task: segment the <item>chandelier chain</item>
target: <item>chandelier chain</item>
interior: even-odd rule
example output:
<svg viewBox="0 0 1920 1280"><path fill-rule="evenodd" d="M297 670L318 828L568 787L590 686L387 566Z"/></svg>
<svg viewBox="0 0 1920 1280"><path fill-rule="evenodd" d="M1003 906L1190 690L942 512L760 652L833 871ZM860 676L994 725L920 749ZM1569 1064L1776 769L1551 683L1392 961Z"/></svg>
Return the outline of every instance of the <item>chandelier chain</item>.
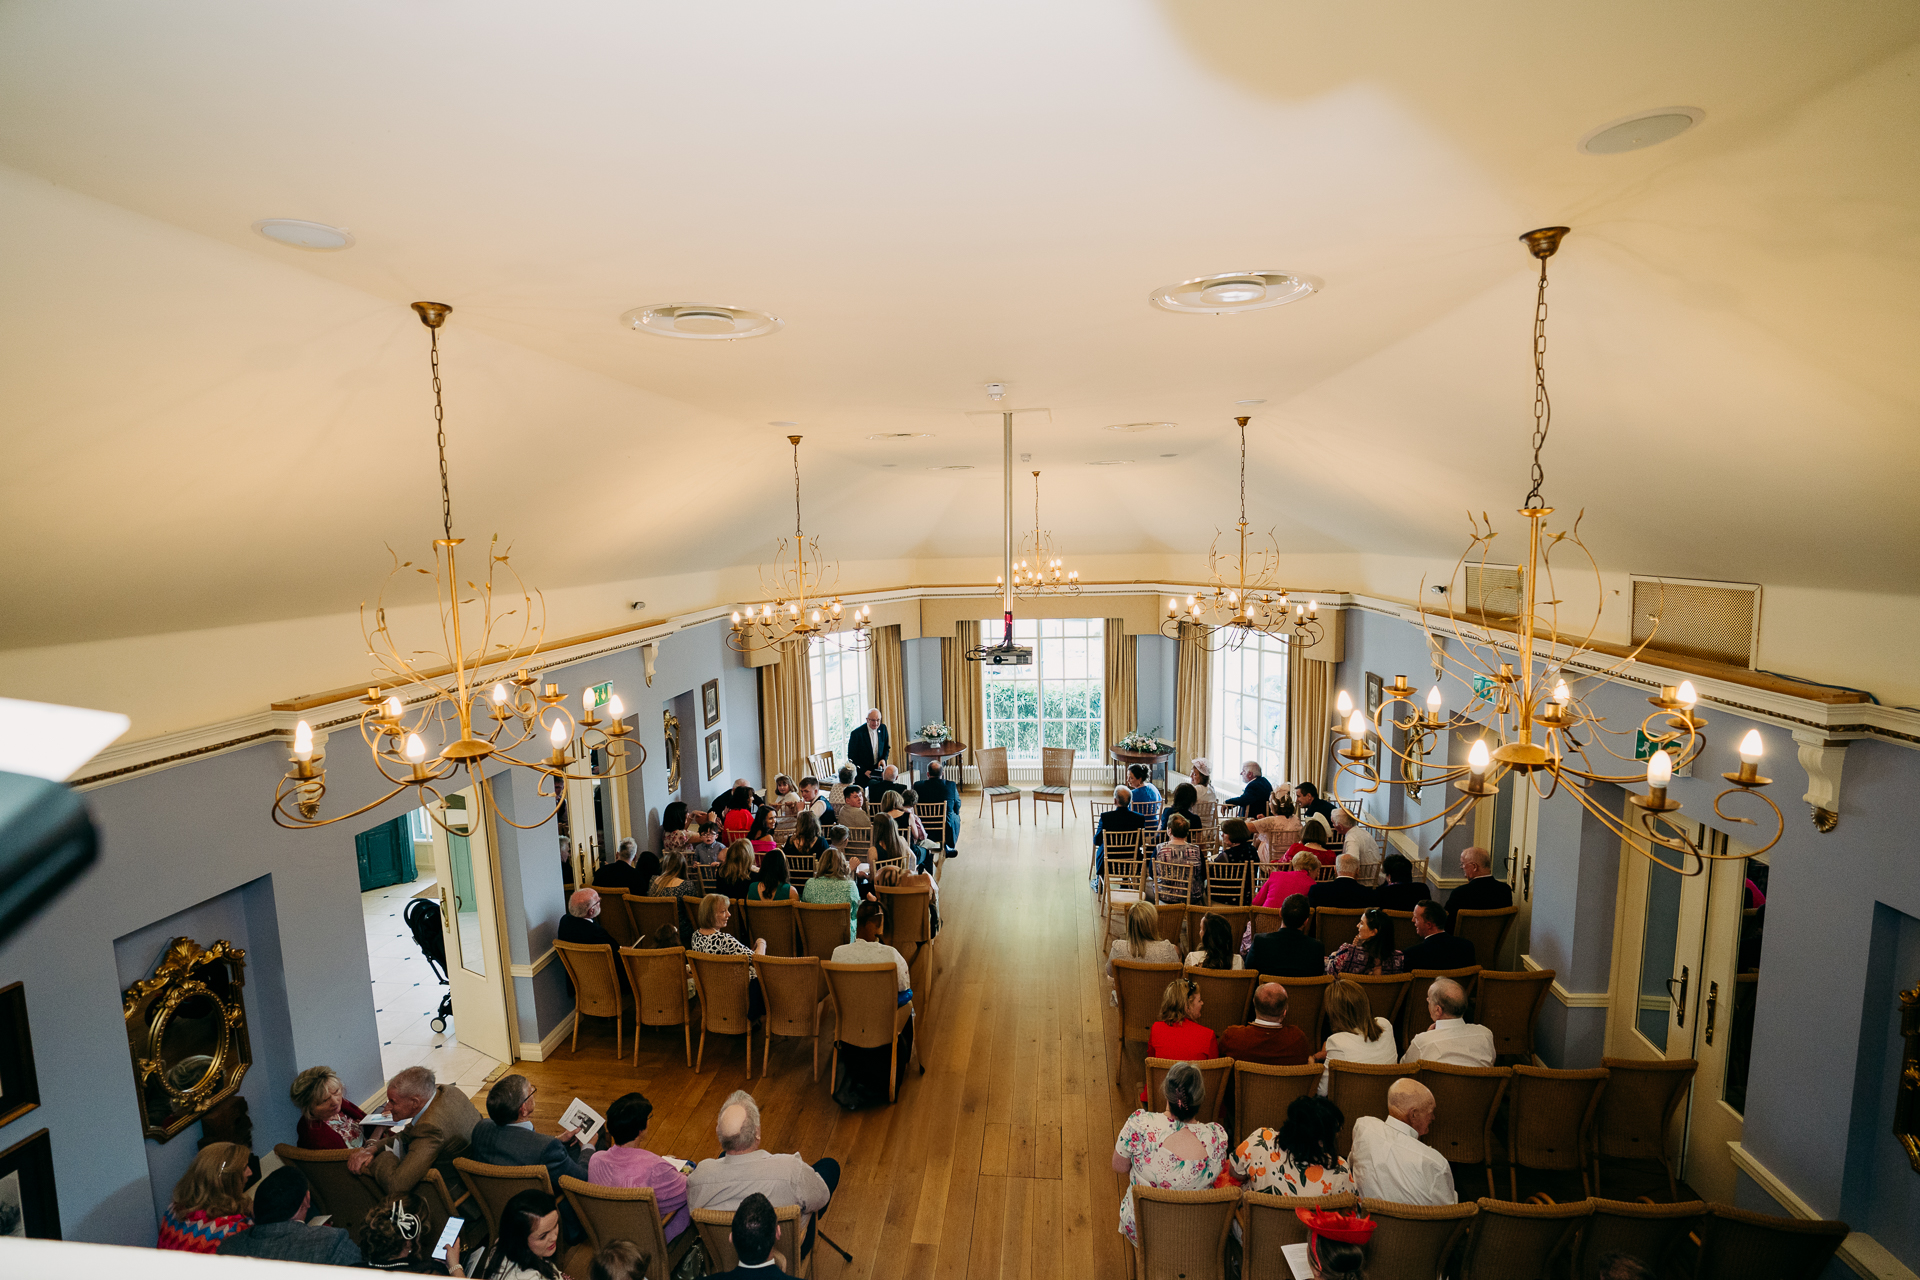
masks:
<svg viewBox="0 0 1920 1280"><path fill-rule="evenodd" d="M794 458L796 521L795 539L802 537L801 495L801 478L798 457L798 445L800 441L800 437L790 437Z"/></svg>
<svg viewBox="0 0 1920 1280"><path fill-rule="evenodd" d="M443 515L444 536L448 541L452 541L450 495L442 389L437 340L438 329L430 328L430 364L432 380Z"/></svg>
<svg viewBox="0 0 1920 1280"><path fill-rule="evenodd" d="M1537 290L1533 332L1533 351L1535 382L1533 418L1531 487L1522 507L1532 508L1544 505L1542 490L1544 479L1541 452L1550 429L1551 405L1547 389L1545 370L1547 303L1547 259L1540 259L1540 273Z"/></svg>
<svg viewBox="0 0 1920 1280"><path fill-rule="evenodd" d="M1240 465L1239 492L1240 524L1245 525L1246 521L1245 514L1246 510L1245 491L1246 437L1246 418L1242 417L1239 421L1240 435Z"/></svg>

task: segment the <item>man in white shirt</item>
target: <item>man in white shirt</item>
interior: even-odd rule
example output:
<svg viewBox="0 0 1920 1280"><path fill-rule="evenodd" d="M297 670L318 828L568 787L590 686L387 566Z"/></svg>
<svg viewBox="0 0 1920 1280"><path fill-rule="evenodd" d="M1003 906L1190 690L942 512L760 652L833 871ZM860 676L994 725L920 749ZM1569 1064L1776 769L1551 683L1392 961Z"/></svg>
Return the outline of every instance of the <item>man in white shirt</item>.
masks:
<svg viewBox="0 0 1920 1280"><path fill-rule="evenodd" d="M809 1165L800 1155L771 1153L760 1148L761 1116L754 1098L745 1091L736 1091L725 1100L715 1127L722 1155L699 1163L687 1179L688 1203L691 1209L734 1210L755 1192L780 1205L798 1204L807 1223L800 1251L802 1259L811 1251L815 1233L814 1219L826 1211L841 1174L838 1162L828 1157Z"/></svg>
<svg viewBox="0 0 1920 1280"><path fill-rule="evenodd" d="M1405 1064L1424 1060L1458 1066L1487 1067L1493 1066L1496 1057L1494 1037L1490 1028L1466 1022L1463 1017L1467 1002L1463 988L1452 978L1434 978L1427 991L1427 1007L1434 1024L1431 1029L1413 1036L1401 1060Z"/></svg>
<svg viewBox="0 0 1920 1280"><path fill-rule="evenodd" d="M879 902L870 900L861 903L857 911L856 936L852 941L836 947L831 956L831 963L850 964L868 964L891 963L896 967L901 1003L905 1003L910 994L910 980L907 962L898 950L879 941L884 928L884 910Z"/></svg>
<svg viewBox="0 0 1920 1280"><path fill-rule="evenodd" d="M1384 855L1372 831L1357 822L1353 815L1343 807L1337 807L1333 817L1334 832L1343 840L1342 851L1356 855L1359 861L1359 870L1356 876L1363 884L1374 885L1380 881L1380 870Z"/></svg>
<svg viewBox="0 0 1920 1280"><path fill-rule="evenodd" d="M1414 1079L1397 1079L1388 1090L1388 1119L1366 1116L1355 1120L1349 1164L1362 1196L1407 1204L1437 1206L1455 1204L1458 1198L1446 1156L1419 1141L1434 1121L1435 1101L1431 1091Z"/></svg>

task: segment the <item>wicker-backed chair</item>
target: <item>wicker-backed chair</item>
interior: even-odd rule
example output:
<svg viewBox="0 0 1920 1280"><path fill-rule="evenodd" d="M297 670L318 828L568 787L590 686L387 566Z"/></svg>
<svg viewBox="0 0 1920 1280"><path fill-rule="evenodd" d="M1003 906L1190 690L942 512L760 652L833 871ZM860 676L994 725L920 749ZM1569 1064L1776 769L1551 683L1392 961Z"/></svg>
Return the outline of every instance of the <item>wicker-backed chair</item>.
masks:
<svg viewBox="0 0 1920 1280"><path fill-rule="evenodd" d="M1453 914L1452 931L1456 937L1463 938L1473 943L1475 957L1486 967L1490 968L1500 964L1501 948L1518 915L1520 908L1516 905L1498 909L1480 910L1464 909Z"/></svg>
<svg viewBox="0 0 1920 1280"><path fill-rule="evenodd" d="M811 955L824 962L830 960L834 949L851 941L850 913L844 903L816 904L797 901L794 906L800 954Z"/></svg>
<svg viewBox="0 0 1920 1280"><path fill-rule="evenodd" d="M1359 920L1366 908L1314 907L1311 927L1329 955L1338 948L1356 937Z"/></svg>
<svg viewBox="0 0 1920 1280"><path fill-rule="evenodd" d="M1529 1064L1532 1060L1535 1028L1540 1010L1557 974L1556 970L1498 971L1483 968L1476 981L1474 1021L1494 1032L1496 1057L1516 1057Z"/></svg>
<svg viewBox="0 0 1920 1280"><path fill-rule="evenodd" d="M1412 980L1410 975L1404 974L1348 974L1343 976L1360 986L1367 996L1372 1016L1386 1019L1390 1027L1398 1025L1399 1014Z"/></svg>
<svg viewBox="0 0 1920 1280"><path fill-rule="evenodd" d="M686 980L686 953L684 948L654 949L622 948L619 954L634 994L636 1013L636 1032L634 1044L634 1067L638 1066L640 1028L647 1026L681 1025L687 1063L691 1067L693 1060L690 1030L690 1010Z"/></svg>
<svg viewBox="0 0 1920 1280"><path fill-rule="evenodd" d="M1235 1060L1233 1067L1233 1112L1230 1136L1235 1147L1258 1128L1280 1128L1293 1099L1314 1093L1322 1076L1322 1067L1318 1064L1295 1066L1278 1066Z"/></svg>
<svg viewBox="0 0 1920 1280"><path fill-rule="evenodd" d="M1611 1074L1596 1117L1593 1147L1595 1193L1602 1191L1601 1174L1604 1160L1656 1160L1666 1172L1670 1197L1677 1199L1677 1183L1667 1147L1672 1118L1684 1100L1698 1066L1697 1060L1646 1060L1604 1057L1601 1063Z"/></svg>
<svg viewBox="0 0 1920 1280"><path fill-rule="evenodd" d="M1283 977L1263 974L1259 979L1262 984L1272 982L1281 984L1288 993L1288 1006L1282 1022L1298 1027L1307 1038L1309 1045L1317 1049L1323 1044L1322 1025L1326 989L1336 980L1336 975L1323 975L1315 977Z"/></svg>
<svg viewBox="0 0 1920 1280"><path fill-rule="evenodd" d="M1763 1275L1772 1280L1816 1280L1851 1230L1846 1222L1781 1217L1759 1214L1718 1203L1709 1203L1701 1241L1700 1260L1694 1274L1695 1280L1740 1280Z"/></svg>
<svg viewBox="0 0 1920 1280"><path fill-rule="evenodd" d="M1183 973L1183 966L1175 963L1154 963L1124 959L1114 959L1110 962L1113 970L1119 1010L1119 1047L1123 1069L1115 1073L1115 1086L1124 1089L1124 1069L1127 1042L1136 1041L1145 1044L1148 1040L1152 1024L1157 1020L1162 997L1168 983Z"/></svg>
<svg viewBox="0 0 1920 1280"><path fill-rule="evenodd" d="M1032 794L1037 824L1039 820L1039 806L1044 803L1060 807L1062 825L1064 829L1067 807L1071 805L1077 819L1077 804L1072 797L1072 781L1076 751L1072 748L1042 747L1042 784L1032 789Z"/></svg>
<svg viewBox="0 0 1920 1280"><path fill-rule="evenodd" d="M616 1021L616 1058L624 1056L624 1015L630 1002L620 980L614 950L602 944L577 944L556 940L553 945L573 985L576 1006L570 1052L576 1052L580 1019L585 1016L610 1017Z"/></svg>
<svg viewBox="0 0 1920 1280"><path fill-rule="evenodd" d="M721 956L689 951L687 959L692 968L700 1000L701 1035L694 1066L695 1074L700 1072L704 1056L704 1041L709 1032L726 1035L739 1034L745 1036L748 1066L750 1071L752 1023L749 1014L749 959L745 956L735 955Z"/></svg>
<svg viewBox="0 0 1920 1280"><path fill-rule="evenodd" d="M1576 1233L1591 1214L1591 1203L1584 1200L1568 1203L1526 1204L1481 1197L1476 1203L1478 1210L1472 1223L1461 1272L1475 1280L1534 1280L1558 1273L1561 1257L1570 1254Z"/></svg>
<svg viewBox="0 0 1920 1280"><path fill-rule="evenodd" d="M1367 1249L1367 1280L1434 1280L1469 1228L1479 1209L1472 1203L1437 1206L1419 1206L1361 1197L1357 1209L1375 1221L1375 1230Z"/></svg>
<svg viewBox="0 0 1920 1280"><path fill-rule="evenodd" d="M624 890L600 893L600 912L597 922L623 946L633 945L638 939L637 929L626 902L626 894Z"/></svg>
<svg viewBox="0 0 1920 1280"><path fill-rule="evenodd" d="M885 909L882 942L893 947L907 960L916 1012L925 1012L931 997L936 957L935 937L931 922L931 890L927 886L897 887L875 886L875 893ZM920 1030L923 1034L926 1026L922 1022Z"/></svg>
<svg viewBox="0 0 1920 1280"><path fill-rule="evenodd" d="M1348 1194L1320 1197L1292 1197L1249 1191L1243 1198L1243 1257L1242 1280L1295 1280L1294 1274L1284 1259L1283 1246L1307 1242L1309 1233L1296 1212L1303 1208L1311 1211L1348 1212L1357 1204L1357 1197Z"/></svg>
<svg viewBox="0 0 1920 1280"><path fill-rule="evenodd" d="M1417 1079L1434 1094L1436 1109L1432 1124L1426 1135L1426 1144L1445 1155L1451 1164L1484 1164L1490 1196L1496 1194L1493 1177L1493 1125L1511 1077L1511 1068L1499 1067L1476 1068L1421 1060L1417 1065Z"/></svg>
<svg viewBox="0 0 1920 1280"><path fill-rule="evenodd" d="M670 1280L671 1273L687 1253L697 1233L685 1230L671 1246L667 1240L654 1189L647 1187L612 1187L588 1183L564 1174L558 1179L562 1196L571 1205L595 1252L615 1240L629 1240L650 1257L645 1280Z"/></svg>
<svg viewBox="0 0 1920 1280"><path fill-rule="evenodd" d="M1575 1280L1599 1280L1598 1260L1613 1252L1623 1252L1639 1258L1660 1275L1669 1274L1663 1263L1707 1212L1708 1205L1701 1201L1659 1204L1588 1198L1590 1213L1580 1239L1573 1274Z"/></svg>
<svg viewBox="0 0 1920 1280"><path fill-rule="evenodd" d="M827 1005L820 960L811 954L799 957L756 956L754 964L766 1006L763 1028L763 1080L769 1072L771 1038L775 1035L810 1039L812 1043L813 1081L818 1081L818 1057L821 1017Z"/></svg>
<svg viewBox="0 0 1920 1280"><path fill-rule="evenodd" d="M1201 1071L1204 1087L1204 1101L1194 1123L1219 1123L1226 1089L1236 1061L1230 1057L1204 1060L1190 1060L1190 1064ZM1179 1059L1163 1059L1149 1056L1146 1060L1146 1082L1149 1107L1158 1106L1163 1100L1162 1088L1166 1073Z"/></svg>
<svg viewBox="0 0 1920 1280"><path fill-rule="evenodd" d="M793 905L794 900L766 901L746 899L744 913L749 938L766 940L766 954L778 957L792 957L799 953Z"/></svg>
<svg viewBox="0 0 1920 1280"><path fill-rule="evenodd" d="M1413 915L1411 911L1386 910L1382 912L1391 923L1390 948L1404 953L1421 940L1413 926Z"/></svg>
<svg viewBox="0 0 1920 1280"><path fill-rule="evenodd" d="M1396 1063L1361 1063L1335 1059L1327 1064L1330 1070L1327 1096L1340 1110L1344 1118L1336 1141L1337 1153L1345 1158L1350 1153L1355 1122L1362 1116L1387 1117L1387 1098L1390 1087L1395 1080L1413 1075L1413 1067Z"/></svg>
<svg viewBox="0 0 1920 1280"><path fill-rule="evenodd" d="M730 1273L738 1268L740 1262L729 1237L735 1210L697 1209L689 1212L707 1261L706 1275ZM774 1207L780 1237L770 1258L777 1269L796 1276L813 1277L812 1253L800 1261L798 1270L789 1260L803 1236L801 1211L797 1205Z"/></svg>
<svg viewBox="0 0 1920 1280"><path fill-rule="evenodd" d="M1017 819L1024 824L1023 792L1018 788L1010 785L1006 747L980 748L975 752L977 768L981 783L982 809L989 810L990 824L997 825L994 816L1001 805L1010 803L1015 807Z"/></svg>
<svg viewBox="0 0 1920 1280"><path fill-rule="evenodd" d="M1570 1071L1515 1065L1509 1088L1509 1124L1510 1198L1518 1200L1518 1172L1520 1168L1551 1172L1579 1172L1584 1193L1591 1195L1587 1158L1592 1125L1609 1073L1605 1067Z"/></svg>
<svg viewBox="0 0 1920 1280"><path fill-rule="evenodd" d="M1256 937L1264 933L1276 931L1283 927L1280 908L1256 907L1251 908L1251 922L1254 936Z"/></svg>
<svg viewBox="0 0 1920 1280"><path fill-rule="evenodd" d="M1116 923L1124 934L1124 917L1135 903L1149 900L1146 892L1148 867L1146 860L1133 851L1134 856L1118 856L1118 846L1110 848L1105 860L1105 872L1101 882L1101 903L1104 926L1097 941L1099 952L1105 954L1109 937L1114 935ZM1123 833L1137 838L1138 832ZM1116 911L1121 919L1116 921Z"/></svg>
<svg viewBox="0 0 1920 1280"><path fill-rule="evenodd" d="M1220 907L1245 909L1250 907L1252 898L1251 875L1258 864L1239 862L1206 862L1205 867L1205 900Z"/></svg>
<svg viewBox="0 0 1920 1280"><path fill-rule="evenodd" d="M1173 943L1184 955L1183 934L1188 912L1186 905L1181 903L1156 904L1156 930L1159 938Z"/></svg>
<svg viewBox="0 0 1920 1280"><path fill-rule="evenodd" d="M1222 1036L1228 1027L1247 1024L1252 1007L1253 993L1260 980L1257 972L1245 969L1223 970L1188 966L1185 971L1190 982L1197 987L1203 1002L1199 1023L1214 1031L1216 1037Z"/></svg>
<svg viewBox="0 0 1920 1280"><path fill-rule="evenodd" d="M1137 1237L1136 1254L1138 1280L1226 1280L1226 1244L1242 1195L1237 1188L1179 1191L1134 1185L1132 1192Z"/></svg>
<svg viewBox="0 0 1920 1280"><path fill-rule="evenodd" d="M624 905L635 927L636 941L651 940L663 925L672 925L678 928L680 922L678 897L652 897L629 894L624 897Z"/></svg>
<svg viewBox="0 0 1920 1280"><path fill-rule="evenodd" d="M1461 985L1471 1008L1481 967L1477 965L1449 970L1413 970L1409 975L1409 984L1400 1006L1398 1032L1401 1046L1409 1045L1413 1036L1430 1029L1432 1024L1427 1005L1427 995L1433 979L1443 977L1452 979Z"/></svg>
<svg viewBox="0 0 1920 1280"><path fill-rule="evenodd" d="M348 1168L349 1150L312 1150L279 1143L273 1150L283 1163L300 1169L307 1178L313 1199L312 1215L327 1214L359 1244L368 1213L387 1198L371 1176L356 1175Z"/></svg>
<svg viewBox="0 0 1920 1280"><path fill-rule="evenodd" d="M841 1044L865 1048L889 1047L891 1051L888 1075L889 1101L894 1101L897 1092L899 1040L914 1015L912 1004L898 1004L897 970L893 964L840 964L828 962L823 967L836 1009L836 1027L832 1065L833 1078L837 1078L838 1049ZM916 1038L911 1051L921 1074L925 1073L925 1062Z"/></svg>
<svg viewBox="0 0 1920 1280"><path fill-rule="evenodd" d="M546 1165L508 1166L488 1164L465 1157L455 1157L453 1164L471 1194L471 1201L477 1201L487 1225L490 1239L498 1239L500 1214L514 1195L526 1190L536 1190L551 1195L553 1190Z"/></svg>

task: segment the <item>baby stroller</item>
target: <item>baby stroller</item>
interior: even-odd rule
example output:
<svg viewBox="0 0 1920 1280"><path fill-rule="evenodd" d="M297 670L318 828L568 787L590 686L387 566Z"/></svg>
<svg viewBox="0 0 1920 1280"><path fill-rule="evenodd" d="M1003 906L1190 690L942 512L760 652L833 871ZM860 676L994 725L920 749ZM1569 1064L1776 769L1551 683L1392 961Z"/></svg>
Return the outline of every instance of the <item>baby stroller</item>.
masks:
<svg viewBox="0 0 1920 1280"><path fill-rule="evenodd" d="M453 1010L445 959L445 947L439 904L431 898L414 898L403 911L403 919L442 986L449 986L449 992L443 996L436 1015L429 1024L436 1033L444 1033L447 1029Z"/></svg>

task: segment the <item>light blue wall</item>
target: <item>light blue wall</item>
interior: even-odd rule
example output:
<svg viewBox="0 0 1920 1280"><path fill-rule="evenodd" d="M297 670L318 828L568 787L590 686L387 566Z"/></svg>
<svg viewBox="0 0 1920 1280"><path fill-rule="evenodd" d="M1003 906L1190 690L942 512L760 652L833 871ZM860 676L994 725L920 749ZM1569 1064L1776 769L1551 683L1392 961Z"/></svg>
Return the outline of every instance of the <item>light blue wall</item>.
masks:
<svg viewBox="0 0 1920 1280"><path fill-rule="evenodd" d="M1137 637L1136 664L1137 696L1137 726L1123 726L1122 733L1136 727L1151 732L1157 725L1161 739L1171 742L1175 728L1175 689L1177 641L1155 634L1142 634Z"/></svg>
<svg viewBox="0 0 1920 1280"><path fill-rule="evenodd" d="M910 741L917 727L944 718L942 664L939 637L923 638L902 641L902 663L910 725L889 727L898 742Z"/></svg>

